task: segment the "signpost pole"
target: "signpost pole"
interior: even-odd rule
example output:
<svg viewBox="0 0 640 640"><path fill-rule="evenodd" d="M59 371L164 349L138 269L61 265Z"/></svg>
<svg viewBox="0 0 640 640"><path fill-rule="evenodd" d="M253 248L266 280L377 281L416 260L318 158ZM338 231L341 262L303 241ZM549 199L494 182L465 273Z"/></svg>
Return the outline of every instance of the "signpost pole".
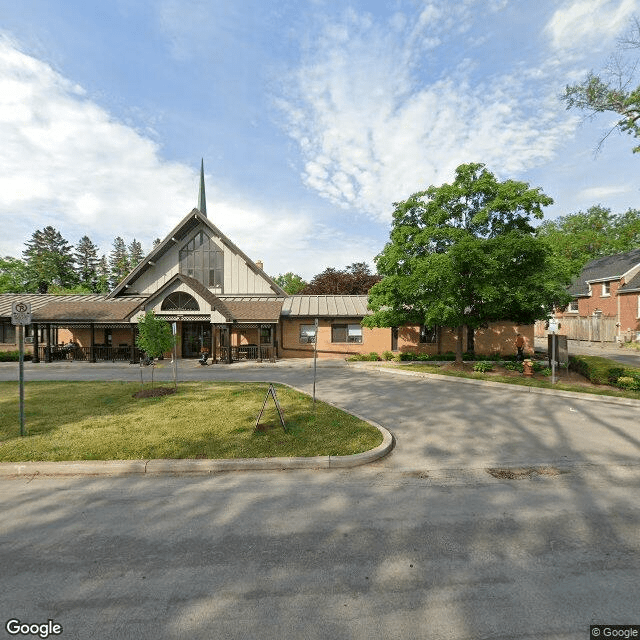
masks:
<svg viewBox="0 0 640 640"><path fill-rule="evenodd" d="M556 343L556 335L555 330L552 334L552 384L556 384L556 354L557 350Z"/></svg>
<svg viewBox="0 0 640 640"><path fill-rule="evenodd" d="M316 396L316 384L317 362L317 345L318 329L319 321L317 317L314 324L315 328L314 343L314 364L313 387L313 407L315 412Z"/></svg>
<svg viewBox="0 0 640 640"><path fill-rule="evenodd" d="M174 383L174 387L177 388L177 328L177 323L173 321L172 326L172 332L174 341L173 350L173 363Z"/></svg>
<svg viewBox="0 0 640 640"><path fill-rule="evenodd" d="M19 389L20 433L21 437L25 435L25 425L24 402L24 325L18 325L19 345Z"/></svg>

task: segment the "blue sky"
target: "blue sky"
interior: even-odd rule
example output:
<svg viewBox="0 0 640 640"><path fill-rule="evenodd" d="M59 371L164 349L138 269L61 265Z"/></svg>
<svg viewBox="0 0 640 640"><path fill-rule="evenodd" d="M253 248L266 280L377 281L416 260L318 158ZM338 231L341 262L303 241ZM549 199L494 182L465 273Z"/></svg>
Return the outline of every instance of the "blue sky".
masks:
<svg viewBox="0 0 640 640"><path fill-rule="evenodd" d="M498 177L524 180L556 199L546 216L551 218L602 204L618 212L640 207L639 155L630 153L634 141L626 135L611 135L597 155L594 148L614 119L606 114L589 122L578 112L568 112L559 98L566 84L604 66L633 15L640 14L640 0L479 0L425 1L241 0L0 0L0 255L19 256L33 230L52 224L73 244L86 234L107 253L115 236L141 240L146 251L196 205L200 159L204 156L209 218L272 276L291 270L308 278L330 266L341 268L357 260L371 262L387 241L393 204L416 191L451 180L457 164L483 161Z"/></svg>

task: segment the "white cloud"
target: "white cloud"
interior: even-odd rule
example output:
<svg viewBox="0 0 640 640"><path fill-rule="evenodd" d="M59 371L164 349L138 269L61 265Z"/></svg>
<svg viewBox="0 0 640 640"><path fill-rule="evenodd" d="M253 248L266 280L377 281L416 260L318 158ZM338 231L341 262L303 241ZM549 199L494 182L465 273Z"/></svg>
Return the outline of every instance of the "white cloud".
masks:
<svg viewBox="0 0 640 640"><path fill-rule="evenodd" d="M69 81L45 63L21 52L7 36L0 38L0 138L3 142L0 157L0 217L3 221L3 233L0 239L0 254L20 257L26 241L36 229L49 225L55 226L72 245L86 234L107 253L117 234L129 241L135 236L150 251L152 239L165 236L196 204L198 184L197 171L184 165L163 161L157 144L114 119L110 114L87 98L82 88ZM310 216L243 200L241 195L223 193L213 184L207 187L209 218L253 259L263 259L269 273L290 271L301 264L300 273L310 278L320 265L333 258L338 265L369 258L376 251L369 246L354 252L347 239L338 234L327 240L326 228L315 225ZM325 242L331 243L330 251L325 251Z"/></svg>
<svg viewBox="0 0 640 640"><path fill-rule="evenodd" d="M611 40L617 36L634 13L640 11L640 3L636 0L573 0L563 3L562 7L557 9L549 21L546 28L554 48L558 50L580 49L584 51L589 51L595 46L608 47Z"/></svg>
<svg viewBox="0 0 640 640"><path fill-rule="evenodd" d="M351 12L340 25L328 25L292 77L292 93L279 103L288 120L288 134L299 143L304 160L303 178L307 185L335 204L364 210L382 221L389 216L392 203L419 189L450 179L457 164L474 161L485 162L492 171L514 174L551 159L559 146L574 129L577 118L566 114L557 97L559 85L548 83L552 67L515 65L511 71L482 81L474 80L475 62L466 60L434 78L416 68L424 62L424 49L456 21L457 33L469 27L469 7L443 9L441 5L427 5L413 21L407 19L402 27L397 14L393 17L394 31L387 30Z"/></svg>

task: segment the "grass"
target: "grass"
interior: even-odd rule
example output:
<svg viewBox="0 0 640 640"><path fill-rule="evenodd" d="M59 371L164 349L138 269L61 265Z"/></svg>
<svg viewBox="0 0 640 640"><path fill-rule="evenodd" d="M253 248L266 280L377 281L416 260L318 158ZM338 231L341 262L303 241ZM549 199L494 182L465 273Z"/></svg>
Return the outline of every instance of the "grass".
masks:
<svg viewBox="0 0 640 640"><path fill-rule="evenodd" d="M378 430L364 421L322 402L317 402L314 416L311 397L281 385L274 385L284 414L287 432L282 429L271 397L260 421L277 427L264 432L254 432L255 421L264 401L268 385L257 383L181 383L176 394L155 398L135 399L131 396L141 388L137 383L111 382L30 382L25 385L25 409L26 437L19 436L18 383L0 381L0 461L41 461L187 458L253 458L290 456L345 455L363 452L381 444L382 436Z"/></svg>
<svg viewBox="0 0 640 640"><path fill-rule="evenodd" d="M515 385L560 390L592 394L636 399L640 399L640 392L627 390L617 389L606 385L589 387L581 385L560 382L552 383L551 379L529 378L522 376L514 376L502 375L493 375L489 377L482 373L451 370L443 370L440 365L415 363L396 367L406 370L480 380L498 382ZM562 380L562 371L557 377ZM386 365L392 367L395 365Z"/></svg>

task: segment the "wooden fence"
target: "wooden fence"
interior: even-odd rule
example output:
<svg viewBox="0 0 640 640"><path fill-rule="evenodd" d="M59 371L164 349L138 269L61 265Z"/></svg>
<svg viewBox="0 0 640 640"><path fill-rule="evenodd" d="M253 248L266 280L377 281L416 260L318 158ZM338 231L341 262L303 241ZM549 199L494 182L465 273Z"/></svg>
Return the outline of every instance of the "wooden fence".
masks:
<svg viewBox="0 0 640 640"><path fill-rule="evenodd" d="M615 342L618 332L617 321L617 317L589 316L587 317L566 317L559 319L561 326L558 332L561 335L566 335L568 339L596 342ZM536 337L543 337L547 334L544 321L540 321L536 323L535 332Z"/></svg>

